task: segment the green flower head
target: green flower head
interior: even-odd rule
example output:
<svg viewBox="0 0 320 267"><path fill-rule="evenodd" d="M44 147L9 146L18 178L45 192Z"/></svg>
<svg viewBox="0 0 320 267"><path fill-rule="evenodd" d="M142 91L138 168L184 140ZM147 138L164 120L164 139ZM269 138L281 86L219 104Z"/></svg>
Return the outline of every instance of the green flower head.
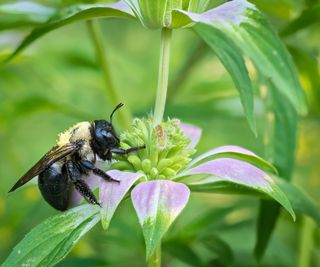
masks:
<svg viewBox="0 0 320 267"><path fill-rule="evenodd" d="M190 156L195 152L195 149L189 147L190 139L186 137L180 126L180 121L177 119L170 119L167 121L161 123L154 128L152 124L153 122L152 118L135 119L130 129L121 134L121 147L125 149L132 147L139 146L147 144L146 148L133 155L127 156L117 156L117 162L113 164L112 168L116 168L124 171L141 172L145 175L148 180L163 179L169 179L173 177L192 160Z"/></svg>

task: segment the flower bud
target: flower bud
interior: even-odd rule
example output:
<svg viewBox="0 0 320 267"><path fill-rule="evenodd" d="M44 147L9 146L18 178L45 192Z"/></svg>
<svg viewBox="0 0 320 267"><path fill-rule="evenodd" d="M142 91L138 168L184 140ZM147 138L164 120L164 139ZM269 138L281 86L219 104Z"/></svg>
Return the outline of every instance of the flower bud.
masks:
<svg viewBox="0 0 320 267"><path fill-rule="evenodd" d="M141 162L140 158L136 155L131 155L128 157L128 161L133 165L136 170L142 169L141 168Z"/></svg>
<svg viewBox="0 0 320 267"><path fill-rule="evenodd" d="M173 169L169 168L167 168L162 172L163 174L163 176L164 174L166 178L171 178L175 176L176 174L176 173Z"/></svg>
<svg viewBox="0 0 320 267"><path fill-rule="evenodd" d="M152 166L151 163L150 159L144 159L142 162L142 169L145 173L149 173L151 169Z"/></svg>

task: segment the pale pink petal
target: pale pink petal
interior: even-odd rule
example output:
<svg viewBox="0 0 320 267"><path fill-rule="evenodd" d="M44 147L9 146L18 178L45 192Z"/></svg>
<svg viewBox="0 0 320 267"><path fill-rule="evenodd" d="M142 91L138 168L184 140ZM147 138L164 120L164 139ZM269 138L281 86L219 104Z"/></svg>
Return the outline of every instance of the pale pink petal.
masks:
<svg viewBox="0 0 320 267"><path fill-rule="evenodd" d="M144 182L136 186L132 191L131 198L142 228L146 244L147 258L149 258L167 230L172 223L181 212L188 202L190 191L186 185L166 180L156 180L152 181Z"/></svg>
<svg viewBox="0 0 320 267"><path fill-rule="evenodd" d="M258 167L273 173L277 173L277 171L275 167L271 164L265 160L254 153L244 148L238 146L228 145L227 146L223 146L210 150L203 154L197 157L188 164L188 168L200 163L202 161L209 160L215 158L224 158L228 157L241 160L252 164L257 166Z"/></svg>
<svg viewBox="0 0 320 267"><path fill-rule="evenodd" d="M139 173L126 172L115 170L111 170L106 173L114 179L120 181L120 183L112 182L103 182L100 186L100 203L102 206L101 214L102 216L102 223L104 228L107 229L109 225L113 215L116 209L125 195L137 180L143 176L143 174Z"/></svg>
<svg viewBox="0 0 320 267"><path fill-rule="evenodd" d="M181 123L180 126L181 130L184 131L186 137L191 140L190 145L189 143L188 148L195 148L199 141L201 137L202 132L201 128L195 126L190 124Z"/></svg>
<svg viewBox="0 0 320 267"><path fill-rule="evenodd" d="M189 186L191 190L202 192L223 192L240 193L242 189L241 186L248 189L253 192L267 195L278 202L295 218L295 215L292 209L290 202L286 196L266 173L258 168L248 163L236 159L226 158L221 158L209 161L186 171L186 173L190 177L184 180ZM200 178L197 178L197 174L201 174Z"/></svg>
<svg viewBox="0 0 320 267"><path fill-rule="evenodd" d="M227 146L223 146L212 149L197 157L191 162L190 162L189 166L193 166L194 164L203 160L211 156L216 155L222 153L231 152L244 154L253 156L257 156L257 155L250 151L246 149L239 146L229 145L225 145Z"/></svg>
<svg viewBox="0 0 320 267"><path fill-rule="evenodd" d="M271 185L272 181L270 177L266 173L254 166L248 163L239 160L227 158L220 158L218 159L212 160L204 163L191 169L186 172L188 174L198 174L205 173L214 175L209 178L210 182L226 181L231 181L235 183L240 184L251 187L261 187L265 189L271 189Z"/></svg>

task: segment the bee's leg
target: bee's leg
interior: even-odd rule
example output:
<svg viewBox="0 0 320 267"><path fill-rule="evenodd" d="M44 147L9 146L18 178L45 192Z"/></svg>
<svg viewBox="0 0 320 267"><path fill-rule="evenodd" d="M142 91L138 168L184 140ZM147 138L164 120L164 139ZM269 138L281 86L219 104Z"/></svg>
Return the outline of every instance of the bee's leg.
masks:
<svg viewBox="0 0 320 267"><path fill-rule="evenodd" d="M91 161L85 160L81 160L80 162L81 166L87 169L92 171L95 174L100 177L109 182L115 182L120 183L120 181L115 179L114 179L107 174L102 170L96 167Z"/></svg>
<svg viewBox="0 0 320 267"><path fill-rule="evenodd" d="M88 185L82 180L80 179L81 173L75 163L71 161L67 161L65 164L66 172L69 178L73 184L75 188L84 198L87 202L96 205L100 205L95 196Z"/></svg>
<svg viewBox="0 0 320 267"><path fill-rule="evenodd" d="M84 197L87 202L91 204L98 205L101 207L100 203L98 202L95 196L89 187L83 180L79 179L78 180L72 181L74 185L76 190Z"/></svg>
<svg viewBox="0 0 320 267"><path fill-rule="evenodd" d="M106 181L111 182L113 182L120 183L120 181L112 178L112 177L107 174L102 170L98 168L94 168L92 171L92 172Z"/></svg>
<svg viewBox="0 0 320 267"><path fill-rule="evenodd" d="M115 148L111 149L111 152L115 154L122 155L127 155L129 153L137 151L145 148L145 144L144 146L133 147L128 149Z"/></svg>
<svg viewBox="0 0 320 267"><path fill-rule="evenodd" d="M78 162L80 163L80 165L87 170L93 170L95 168L95 164L92 162L88 160L82 160Z"/></svg>

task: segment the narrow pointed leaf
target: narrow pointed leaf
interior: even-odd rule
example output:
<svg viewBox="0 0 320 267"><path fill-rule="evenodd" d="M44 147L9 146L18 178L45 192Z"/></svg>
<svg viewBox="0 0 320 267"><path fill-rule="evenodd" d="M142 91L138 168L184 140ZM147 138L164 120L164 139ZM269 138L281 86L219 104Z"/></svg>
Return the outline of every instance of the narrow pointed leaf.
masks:
<svg viewBox="0 0 320 267"><path fill-rule="evenodd" d="M320 224L320 208L318 204L312 199L301 189L297 186L283 179L275 179L276 184L278 185L280 189L284 192L290 201L294 210L296 213L301 214L308 216L314 220L319 226Z"/></svg>
<svg viewBox="0 0 320 267"><path fill-rule="evenodd" d="M61 213L48 219L33 229L25 237L13 250L9 256L2 265L3 266L52 266L56 264L68 254L77 241L97 223L99 219L99 209L95 206L87 204L70 210L64 213Z"/></svg>
<svg viewBox="0 0 320 267"><path fill-rule="evenodd" d="M239 50L251 59L259 73L273 82L278 92L278 97L285 96L294 106L299 111L304 113L306 109L304 98L294 65L290 55L278 36L260 12L256 9L254 5L244 0L234 0L201 14L197 14L180 10L173 11L180 14L180 18L183 14L186 16L185 23L189 17L189 23L194 22L193 29L214 49L213 45L218 46L215 51L218 56L229 72L231 76L235 77L234 64L239 61ZM222 60L221 57L226 52L229 63L233 68L227 67L226 60ZM239 49L233 55L230 46L235 46ZM237 60L229 61L237 56ZM236 82L236 84L239 90L244 90L239 87ZM225 49L226 42L228 45Z"/></svg>
<svg viewBox="0 0 320 267"><path fill-rule="evenodd" d="M53 8L36 3L30 2L20 2L16 3L8 3L0 5L0 31L5 30L21 27L28 27L38 25L45 22L54 14L55 10Z"/></svg>
<svg viewBox="0 0 320 267"><path fill-rule="evenodd" d="M244 193L253 192L265 194L280 203L291 215L294 219L295 216L290 203L286 196L266 173L254 166L248 163L239 160L227 158L219 158L202 164L187 171L186 174L193 175L191 174L210 174L197 181L196 178L191 176L188 180L184 180L193 191L211 192L215 192Z"/></svg>
<svg viewBox="0 0 320 267"><path fill-rule="evenodd" d="M164 251L168 253L173 257L178 259L183 262L187 264L187 266L191 266L200 267L204 266L199 255L198 255L189 243L185 240L180 240L176 238L177 239L170 240L166 242L165 243L163 247Z"/></svg>
<svg viewBox="0 0 320 267"><path fill-rule="evenodd" d="M207 161L216 158L224 158L228 157L238 159L244 161L245 161L265 170L270 171L277 174L277 171L275 167L265 160L254 153L244 148L238 146L226 145L228 146L223 146L215 148L199 156L193 160L187 166L191 167L204 161Z"/></svg>
<svg viewBox="0 0 320 267"><path fill-rule="evenodd" d="M257 235L257 239L254 250L255 257L259 261L261 260L264 254L266 249L272 233L277 221L279 214L279 204L265 200L261 201L259 216L258 220ZM288 198L291 204L293 209L296 214L300 214L308 216L314 220L320 226L320 207L305 193L298 187L293 184L282 179L276 179L275 182Z"/></svg>
<svg viewBox="0 0 320 267"><path fill-rule="evenodd" d="M281 33L282 36L286 36L294 34L300 30L304 29L314 24L316 24L320 22L320 3L318 3L303 11L300 16L295 19L282 30Z"/></svg>
<svg viewBox="0 0 320 267"><path fill-rule="evenodd" d="M294 165L295 154L297 133L298 115L291 103L280 98L277 93L276 89L271 82L266 82L268 90L267 93L268 98L267 107L268 116L266 116L265 125L267 131L266 133L269 143L265 144L266 156L276 167L278 169L280 177L290 181ZM255 248L255 255L257 260L260 260L263 256L277 220L279 212L279 206L275 203L268 203L264 200L261 200L261 206L259 212L259 218L257 226L257 236ZM269 219L262 219L266 217Z"/></svg>
<svg viewBox="0 0 320 267"><path fill-rule="evenodd" d="M195 148L199 141L201 137L202 132L201 128L195 126L190 124L181 123L180 126L181 130L185 133L185 136L191 140L190 145L189 143L188 148Z"/></svg>
<svg viewBox="0 0 320 267"><path fill-rule="evenodd" d="M198 34L209 46L215 53L219 59L231 76L240 95L240 97L244 110L248 123L251 129L255 135L257 134L256 129L256 125L254 115L254 108L253 91L250 79L248 73L241 51L226 34L208 25L203 24L195 29Z"/></svg>
<svg viewBox="0 0 320 267"><path fill-rule="evenodd" d="M126 194L137 180L143 176L143 174L138 173L124 172L116 170L112 170L106 173L111 176L114 180L115 179L121 182L119 183L111 182L103 182L100 186L100 204L102 205L101 214L102 224L105 230L108 228L111 220L116 209Z"/></svg>
<svg viewBox="0 0 320 267"><path fill-rule="evenodd" d="M7 59L7 61L12 59L16 55L32 43L47 33L59 28L80 20L85 20L104 17L126 17L132 18L133 14L131 10L128 5L124 2L121 1L114 4L101 4L81 5L77 5L69 7L55 15L46 23L36 28L27 36L13 53Z"/></svg>
<svg viewBox="0 0 320 267"><path fill-rule="evenodd" d="M146 253L147 259L151 256L153 252L170 226L186 205L188 201L190 192L186 185L166 180L154 180L156 181L143 182L136 186L132 191L131 195L133 204L140 222L145 240L146 246Z"/></svg>
<svg viewBox="0 0 320 267"><path fill-rule="evenodd" d="M280 206L278 203L263 199L260 201L258 218L257 220L256 237L256 241L254 249L254 254L255 258L259 263L262 258L266 250L277 221L280 213Z"/></svg>

